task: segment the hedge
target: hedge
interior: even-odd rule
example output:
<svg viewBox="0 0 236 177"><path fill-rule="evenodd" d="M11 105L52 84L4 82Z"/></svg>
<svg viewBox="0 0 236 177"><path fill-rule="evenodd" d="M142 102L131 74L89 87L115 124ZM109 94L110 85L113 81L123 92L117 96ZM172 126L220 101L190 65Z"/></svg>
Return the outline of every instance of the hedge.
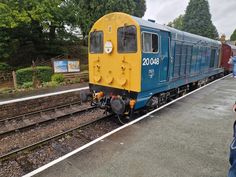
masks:
<svg viewBox="0 0 236 177"><path fill-rule="evenodd" d="M16 77L17 83L18 85L22 85L27 82L32 82L33 80L33 68L31 67L27 68L25 68L17 70L16 73ZM35 73L37 80L39 80L41 82L47 82L51 81L51 77L53 73L53 71L51 67L45 66L38 66L40 67L36 67L36 75Z"/></svg>
<svg viewBox="0 0 236 177"><path fill-rule="evenodd" d="M1 63L0 61L0 71L10 71L11 69L11 68L8 64L4 63Z"/></svg>
<svg viewBox="0 0 236 177"><path fill-rule="evenodd" d="M63 74L53 74L52 77L51 81L52 80L54 82L59 83L57 84L64 82L65 78Z"/></svg>

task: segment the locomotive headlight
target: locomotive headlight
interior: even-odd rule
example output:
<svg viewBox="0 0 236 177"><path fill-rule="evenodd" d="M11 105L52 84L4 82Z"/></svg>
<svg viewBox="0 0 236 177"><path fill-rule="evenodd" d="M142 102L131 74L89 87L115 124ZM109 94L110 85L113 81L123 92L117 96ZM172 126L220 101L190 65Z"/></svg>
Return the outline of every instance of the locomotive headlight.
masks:
<svg viewBox="0 0 236 177"><path fill-rule="evenodd" d="M111 53L113 49L113 45L111 41L106 41L104 48L104 49L107 54L110 54Z"/></svg>

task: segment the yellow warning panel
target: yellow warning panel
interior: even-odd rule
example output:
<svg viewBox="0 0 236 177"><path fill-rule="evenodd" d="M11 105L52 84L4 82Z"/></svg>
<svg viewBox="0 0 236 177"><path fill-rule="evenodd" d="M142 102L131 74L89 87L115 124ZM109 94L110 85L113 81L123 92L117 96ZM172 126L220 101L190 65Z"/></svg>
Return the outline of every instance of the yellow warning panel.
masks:
<svg viewBox="0 0 236 177"><path fill-rule="evenodd" d="M116 12L116 13L107 14L101 18L95 23L90 32L89 43L89 82L93 84L123 89L131 91L140 92L141 88L141 50L140 27L136 21L130 15L123 13Z"/></svg>

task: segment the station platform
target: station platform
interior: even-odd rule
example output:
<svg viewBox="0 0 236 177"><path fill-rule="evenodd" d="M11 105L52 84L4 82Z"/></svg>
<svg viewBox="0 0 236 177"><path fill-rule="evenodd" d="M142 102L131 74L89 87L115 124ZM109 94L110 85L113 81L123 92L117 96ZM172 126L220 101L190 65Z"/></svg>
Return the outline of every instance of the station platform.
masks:
<svg viewBox="0 0 236 177"><path fill-rule="evenodd" d="M118 132L74 155L35 175L37 177L127 177L220 177L227 176L227 172L229 167L228 162L229 144L232 138L232 129L233 123L236 118L236 113L233 113L232 106L236 100L236 79L228 77L209 86L170 105L141 121Z"/></svg>
<svg viewBox="0 0 236 177"><path fill-rule="evenodd" d="M63 92L72 92L77 89L79 88L83 88L88 87L88 83L86 82L84 83L73 84L71 85L60 86L53 88L43 88L27 91L18 92L5 94L0 94L0 104L4 102L10 101L11 102L17 101L23 99L21 100L28 99L32 99L36 98L40 96L43 97L49 95L61 94Z"/></svg>

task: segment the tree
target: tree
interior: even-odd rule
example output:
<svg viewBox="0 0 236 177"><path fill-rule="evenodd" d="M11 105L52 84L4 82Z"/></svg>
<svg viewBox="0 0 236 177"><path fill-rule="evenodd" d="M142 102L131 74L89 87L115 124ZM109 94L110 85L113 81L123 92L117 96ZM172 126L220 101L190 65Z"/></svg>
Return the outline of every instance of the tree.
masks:
<svg viewBox="0 0 236 177"><path fill-rule="evenodd" d="M132 15L139 17L143 17L146 10L146 1L144 0L134 0L135 4L135 9L133 14Z"/></svg>
<svg viewBox="0 0 236 177"><path fill-rule="evenodd" d="M231 41L236 41L236 28L230 38Z"/></svg>
<svg viewBox="0 0 236 177"><path fill-rule="evenodd" d="M9 63L13 65L30 64L32 60L34 60L37 58L49 58L63 52L62 41L65 45L65 39L72 39L72 35L67 32L65 28L67 26L76 26L76 22L75 18L74 11L69 5L68 7L68 1L58 0L43 0L39 1L29 0L2 0L0 4L0 60L4 61L8 60Z"/></svg>
<svg viewBox="0 0 236 177"><path fill-rule="evenodd" d="M190 0L190 1L187 7L186 12L183 19L183 29L188 32L215 39L219 36L216 28L213 23L211 19L211 16L209 8L209 4L207 0Z"/></svg>
<svg viewBox="0 0 236 177"><path fill-rule="evenodd" d="M27 65L31 64L31 61L37 58L42 59L47 59L57 55L68 53L68 48L79 43L78 38L74 32L80 30L85 38L95 21L107 13L120 11L141 17L144 13L146 8L145 0L99 0L39 0L1 0L0 5L0 61L6 61L13 65Z"/></svg>
<svg viewBox="0 0 236 177"><path fill-rule="evenodd" d="M89 32L91 28L95 21L96 21L101 17L106 14L112 12L123 12L140 17L142 17L144 14L146 10L146 5L145 0L125 0L127 1L119 0L99 0L101 1L93 0L72 0L71 3L73 3L78 9L77 20L78 24L82 31L84 37L85 36L89 33Z"/></svg>
<svg viewBox="0 0 236 177"><path fill-rule="evenodd" d="M172 21L174 22L170 22L169 21L168 26L181 30L184 30L183 25L183 23L184 15L178 15L180 16L176 18Z"/></svg>

